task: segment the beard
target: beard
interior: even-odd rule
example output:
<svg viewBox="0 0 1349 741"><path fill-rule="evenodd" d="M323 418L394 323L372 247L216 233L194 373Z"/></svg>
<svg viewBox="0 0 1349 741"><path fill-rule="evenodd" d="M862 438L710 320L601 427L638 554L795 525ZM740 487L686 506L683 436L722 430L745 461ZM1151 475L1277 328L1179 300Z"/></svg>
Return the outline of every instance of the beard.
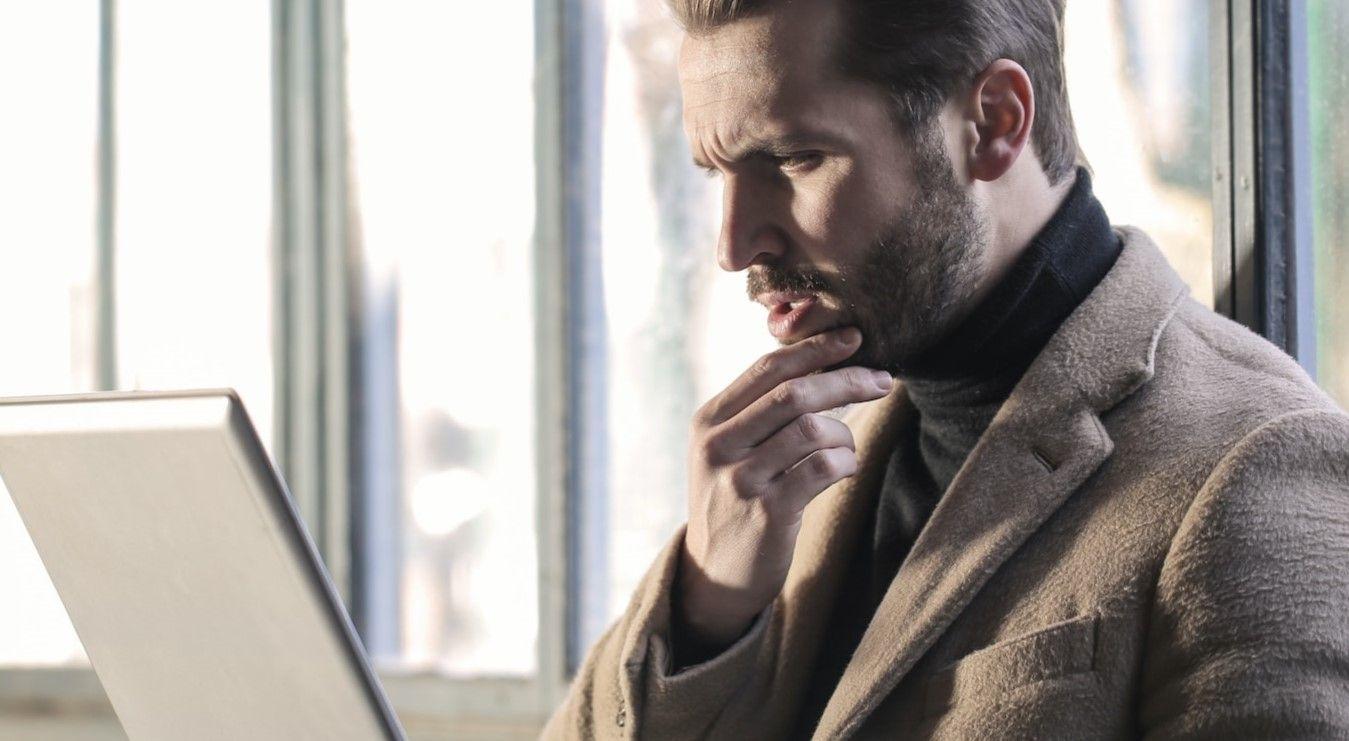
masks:
<svg viewBox="0 0 1349 741"><path fill-rule="evenodd" d="M935 120L914 134L916 199L883 227L856 263L841 265L833 276L810 268L784 268L769 263L749 273L747 289L752 298L765 291L800 291L832 296L845 308L847 316L835 326L857 325L863 336L861 347L842 365L856 365L883 370L902 377L922 365L922 356L951 331L964 314L980 277L987 236L975 204L957 180Z"/></svg>

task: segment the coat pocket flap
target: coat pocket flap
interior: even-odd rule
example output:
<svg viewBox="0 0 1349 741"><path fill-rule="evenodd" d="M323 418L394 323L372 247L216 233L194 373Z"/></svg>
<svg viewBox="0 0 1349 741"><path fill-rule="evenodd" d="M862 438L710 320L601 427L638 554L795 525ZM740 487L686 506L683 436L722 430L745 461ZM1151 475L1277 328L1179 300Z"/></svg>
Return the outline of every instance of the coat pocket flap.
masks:
<svg viewBox="0 0 1349 741"><path fill-rule="evenodd" d="M1044 627L1028 634L1005 640L975 651L931 675L926 681L924 691L924 716L943 714L958 698L981 697L990 698L1020 686L1061 676L1093 670L1093 666L1099 613L1093 612Z"/></svg>

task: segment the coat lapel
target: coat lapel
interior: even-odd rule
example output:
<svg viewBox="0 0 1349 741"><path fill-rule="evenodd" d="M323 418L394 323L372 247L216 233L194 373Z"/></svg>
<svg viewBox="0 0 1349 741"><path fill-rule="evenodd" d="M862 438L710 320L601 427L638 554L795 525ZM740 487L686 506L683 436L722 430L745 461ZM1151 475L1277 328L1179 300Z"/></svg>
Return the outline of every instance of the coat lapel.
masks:
<svg viewBox="0 0 1349 741"><path fill-rule="evenodd" d="M1187 290L1155 246L1137 229L1121 228L1125 246L1114 267L1056 333L1016 387L943 496L886 593L820 720L815 738L839 738L853 734L965 608L993 574L1107 458L1114 447L1099 417L1151 378L1156 341Z"/></svg>

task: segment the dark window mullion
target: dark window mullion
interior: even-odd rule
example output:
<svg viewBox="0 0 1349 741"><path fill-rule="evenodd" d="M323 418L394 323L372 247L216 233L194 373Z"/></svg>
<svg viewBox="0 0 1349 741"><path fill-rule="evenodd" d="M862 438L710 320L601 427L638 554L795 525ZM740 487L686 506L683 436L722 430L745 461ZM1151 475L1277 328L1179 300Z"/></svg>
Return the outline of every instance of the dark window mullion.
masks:
<svg viewBox="0 0 1349 741"><path fill-rule="evenodd" d="M605 34L602 4L591 0L561 0L559 73L560 83L561 232L566 258L567 351L566 376L568 388L567 433L569 440L567 586L567 673L575 672L590 645L599 637L605 627L608 577L608 462L607 367L608 329L604 298L600 228L602 123L604 98Z"/></svg>
<svg viewBox="0 0 1349 741"><path fill-rule="evenodd" d="M351 589L349 508L351 433L347 399L353 390L350 348L350 256L346 241L345 124L341 70L341 0L273 0L274 150L274 314L277 428L273 452L338 590L350 605Z"/></svg>
<svg viewBox="0 0 1349 741"><path fill-rule="evenodd" d="M1309 372L1314 373L1315 337L1310 295L1312 262L1309 145L1309 123L1307 106L1306 13L1304 0L1271 0L1257 3L1256 29L1257 143L1257 253L1263 256L1262 279L1263 334L1299 360Z"/></svg>
<svg viewBox="0 0 1349 741"><path fill-rule="evenodd" d="M563 58L570 52L563 22L566 0L535 0L535 135L536 201L533 265L536 376L536 523L538 558L538 658L540 710L549 711L562 700L569 681L568 655L575 638L570 617L576 607L572 588L576 571L571 555L576 536L571 469L573 445L569 434L573 420L570 372L572 351L568 342L571 312L569 282L570 267L564 194L568 183L562 103L564 92Z"/></svg>

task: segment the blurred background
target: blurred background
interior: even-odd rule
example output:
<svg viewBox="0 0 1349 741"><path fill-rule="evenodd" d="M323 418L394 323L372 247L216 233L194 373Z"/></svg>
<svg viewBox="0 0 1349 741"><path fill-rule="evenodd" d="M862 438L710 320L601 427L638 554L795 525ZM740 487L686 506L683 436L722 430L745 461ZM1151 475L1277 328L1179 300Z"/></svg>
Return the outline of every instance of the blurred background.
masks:
<svg viewBox="0 0 1349 741"><path fill-rule="evenodd" d="M623 609L634 585L684 517L686 432L691 412L772 345L738 275L721 273L712 259L720 208L718 185L693 168L682 130L675 62L680 34L659 0L536 0L466 4L429 0L283 0L222 3L174 0L0 0L0 334L0 396L120 389L235 387L290 485L409 732L416 738L534 737L590 643ZM1233 234L1241 242L1242 148L1253 130L1229 36L1251 12L1224 0L1069 0L1065 28L1069 94L1084 154L1111 220L1149 230L1200 301L1231 314ZM1337 400L1349 404L1348 302L1349 141L1336 124L1349 117L1349 1L1308 0L1292 3L1293 120L1305 179L1292 198L1306 237L1293 297L1307 332L1295 355ZM0 495L0 739L124 738L7 493Z"/></svg>

